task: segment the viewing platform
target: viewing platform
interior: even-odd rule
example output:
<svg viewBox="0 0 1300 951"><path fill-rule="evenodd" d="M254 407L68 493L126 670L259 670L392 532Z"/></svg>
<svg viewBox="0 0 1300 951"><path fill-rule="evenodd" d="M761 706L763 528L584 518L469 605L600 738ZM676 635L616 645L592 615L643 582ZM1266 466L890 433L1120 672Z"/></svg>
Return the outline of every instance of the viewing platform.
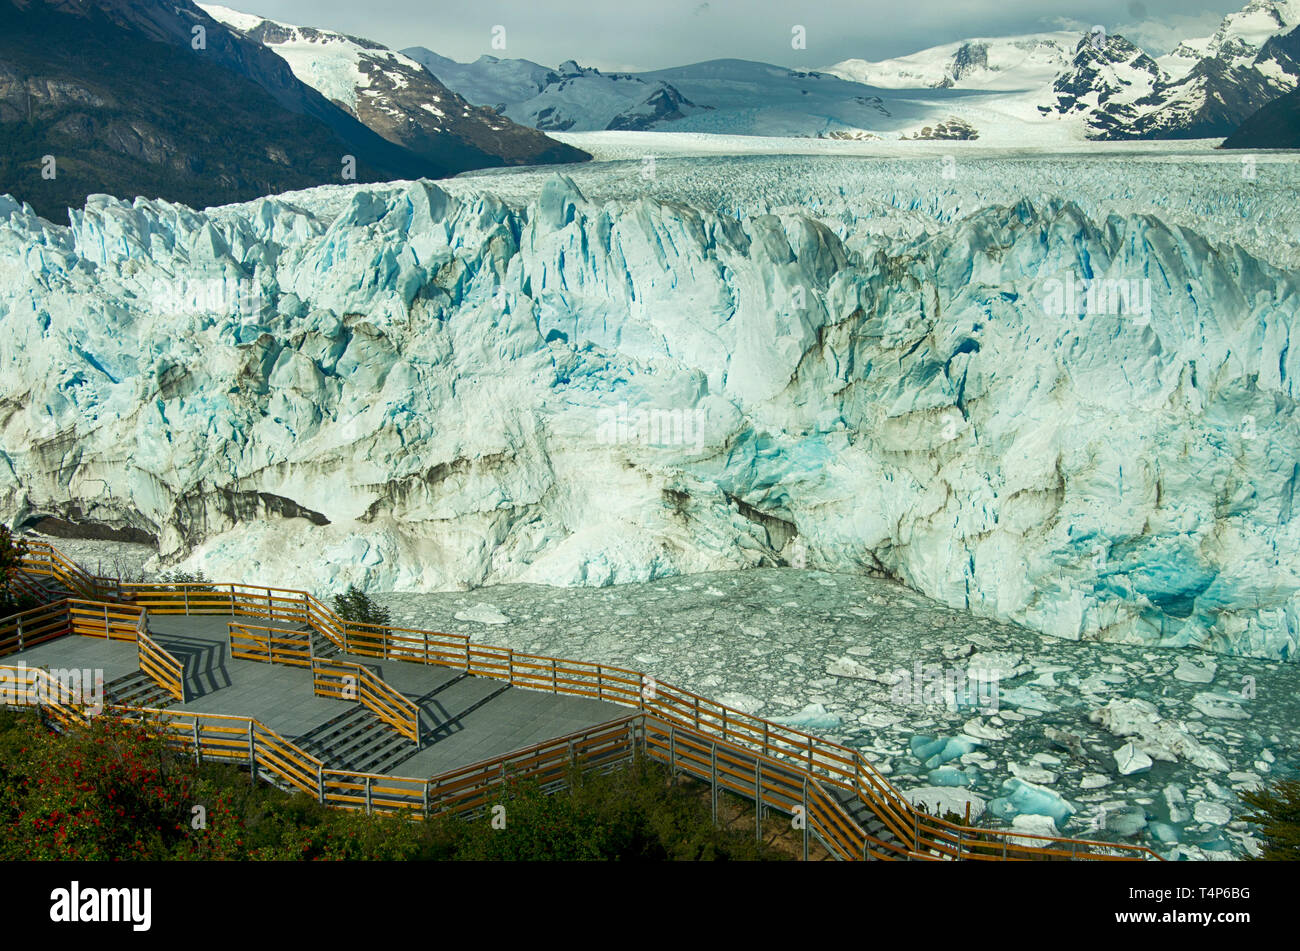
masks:
<svg viewBox="0 0 1300 951"><path fill-rule="evenodd" d="M860 752L718 703L630 669L524 653L471 642L467 636L346 622L307 592L241 584L127 584L90 575L47 545L35 543L13 583L42 606L0 620L0 673L7 679L5 703L38 704L53 723L66 727L103 715L155 721L178 750L247 767L254 777L315 796L325 805L415 816L474 813L498 801L508 778L535 780L547 791L565 787L575 771L612 769L644 755L711 786L715 819L721 791L754 801L756 835L767 821L792 821L803 833L805 859L814 838L839 860L1141 860L1161 857L1146 847L973 827L923 812L881 776Z"/></svg>

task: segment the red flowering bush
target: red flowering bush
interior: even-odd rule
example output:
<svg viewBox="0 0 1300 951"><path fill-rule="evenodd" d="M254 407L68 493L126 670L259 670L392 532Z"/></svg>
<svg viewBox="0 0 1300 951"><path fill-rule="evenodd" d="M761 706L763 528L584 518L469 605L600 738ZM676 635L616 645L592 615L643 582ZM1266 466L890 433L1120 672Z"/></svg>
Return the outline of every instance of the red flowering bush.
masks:
<svg viewBox="0 0 1300 951"><path fill-rule="evenodd" d="M0 714L7 719L0 733L0 857L7 859L52 859L99 860L234 856L229 840L235 820L215 788L166 746L156 727L98 716L89 727L60 735L46 730L33 712ZM195 806L202 807L204 828L194 829Z"/></svg>
<svg viewBox="0 0 1300 951"><path fill-rule="evenodd" d="M31 709L20 712L0 710L0 860L252 859L257 860L676 860L777 858L755 842L753 832L714 829L706 800L671 782L665 768L642 760L605 776L573 777L571 789L546 796L533 782L511 782L501 789L497 809L470 822L450 815L421 820L327 808L303 793L288 794L259 782L230 764L195 763L191 757L168 747L157 725L96 717L88 728L53 734Z"/></svg>

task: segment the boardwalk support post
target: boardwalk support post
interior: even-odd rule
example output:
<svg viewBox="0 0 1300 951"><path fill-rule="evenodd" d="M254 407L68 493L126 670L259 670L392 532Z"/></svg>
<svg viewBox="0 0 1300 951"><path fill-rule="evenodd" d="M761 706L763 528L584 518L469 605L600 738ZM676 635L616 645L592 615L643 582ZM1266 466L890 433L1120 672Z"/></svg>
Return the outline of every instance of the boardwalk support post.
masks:
<svg viewBox="0 0 1300 951"><path fill-rule="evenodd" d="M802 811L803 832L802 857L805 862L809 860L810 840L810 834L808 784L808 779L804 778L802 786Z"/></svg>
<svg viewBox="0 0 1300 951"><path fill-rule="evenodd" d="M320 804L324 805L326 800L323 776L323 764L318 763L317 770L318 796L318 800Z"/></svg>
<svg viewBox="0 0 1300 951"><path fill-rule="evenodd" d="M756 828L756 840L762 842L762 765L761 760L756 759L755 766L755 806Z"/></svg>
<svg viewBox="0 0 1300 951"><path fill-rule="evenodd" d="M670 785L676 785L676 757L675 734L675 726L670 723L669 730L669 755L670 777Z"/></svg>
<svg viewBox="0 0 1300 951"><path fill-rule="evenodd" d="M195 755L195 760L196 764L201 764L201 746L199 720L196 715L192 722L192 731Z"/></svg>
<svg viewBox="0 0 1300 951"><path fill-rule="evenodd" d="M715 741L711 747L711 798L713 822L716 828L718 820L718 781L717 758L717 746Z"/></svg>
<svg viewBox="0 0 1300 951"><path fill-rule="evenodd" d="M372 786L371 782L372 778L368 773L365 779L365 795L366 811L367 815L372 815Z"/></svg>
<svg viewBox="0 0 1300 951"><path fill-rule="evenodd" d="M255 744L254 725L251 718L248 723L248 758L250 773L250 782L255 785L257 780L257 772L255 752Z"/></svg>

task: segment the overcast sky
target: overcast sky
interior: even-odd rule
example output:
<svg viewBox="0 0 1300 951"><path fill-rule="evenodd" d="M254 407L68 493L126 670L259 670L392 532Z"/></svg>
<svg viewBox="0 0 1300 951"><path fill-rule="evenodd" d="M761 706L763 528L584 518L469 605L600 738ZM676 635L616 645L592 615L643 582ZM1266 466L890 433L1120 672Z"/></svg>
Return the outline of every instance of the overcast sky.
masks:
<svg viewBox="0 0 1300 951"><path fill-rule="evenodd" d="M727 56L805 68L824 67L848 58L881 59L968 37L1105 26L1109 33L1123 32L1155 55L1167 51L1181 38L1210 35L1224 14L1244 7L1247 0L1096 0L1078 3L1037 0L822 0L809 3L750 0L461 0L221 0L226 6L275 19L363 36L397 49L420 45L460 61L470 61L483 54L533 60L553 67L567 58L608 70L656 69ZM806 49L791 48L793 26L806 28ZM506 50L492 49L492 30L503 25Z"/></svg>

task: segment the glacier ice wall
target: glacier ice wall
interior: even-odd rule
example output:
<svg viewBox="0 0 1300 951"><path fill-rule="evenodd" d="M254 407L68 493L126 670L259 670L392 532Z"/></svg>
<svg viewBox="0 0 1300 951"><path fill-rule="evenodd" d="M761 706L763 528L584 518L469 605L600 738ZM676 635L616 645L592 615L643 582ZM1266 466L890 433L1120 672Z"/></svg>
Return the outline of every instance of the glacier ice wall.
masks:
<svg viewBox="0 0 1300 951"><path fill-rule="evenodd" d="M1294 510L1300 467L1296 275L1149 213L1091 219L1069 201L990 206L913 238L860 237L851 249L824 223L801 213L738 218L658 198L588 202L571 179L555 176L522 208L481 192L452 196L430 182L318 190L201 212L161 202L94 197L61 229L0 196L0 518L21 522L46 514L143 529L157 536L162 559L200 565L211 575L330 590L351 582L404 591L516 581L601 585L678 573L786 563L888 574L944 602L1063 637L1145 642L1293 659L1300 636L1300 519ZM192 294L193 288L241 288L237 307L228 293ZM1074 286L1103 288L1100 308Z"/></svg>

